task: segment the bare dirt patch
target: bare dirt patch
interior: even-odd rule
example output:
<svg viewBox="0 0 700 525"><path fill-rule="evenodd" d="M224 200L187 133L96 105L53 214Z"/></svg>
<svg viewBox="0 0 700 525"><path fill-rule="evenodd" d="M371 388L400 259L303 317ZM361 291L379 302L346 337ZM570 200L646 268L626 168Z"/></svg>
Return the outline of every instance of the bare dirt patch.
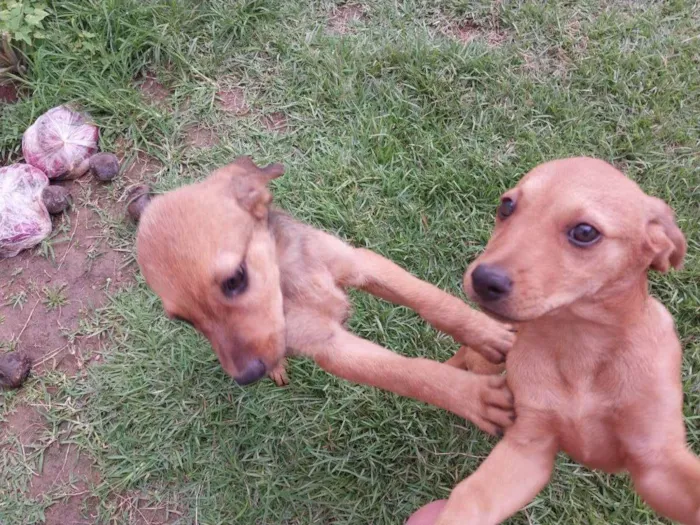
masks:
<svg viewBox="0 0 700 525"><path fill-rule="evenodd" d="M287 119L283 112L273 112L262 116L262 122L263 125L266 130L281 133L285 133L289 131Z"/></svg>
<svg viewBox="0 0 700 525"><path fill-rule="evenodd" d="M491 47L495 47L499 46L508 40L509 36L507 32L498 28L488 28L478 24L472 20L465 20L461 21L451 21L442 28L442 33L451 38L455 39L464 44L467 44L473 41L481 40Z"/></svg>
<svg viewBox="0 0 700 525"><path fill-rule="evenodd" d="M335 8L329 17L326 27L326 33L333 35L344 35L354 33L354 27L359 23L365 22L368 18L362 5L356 4L345 4Z"/></svg>
<svg viewBox="0 0 700 525"><path fill-rule="evenodd" d="M82 369L85 360L90 358L68 336L78 328L81 317L103 304L106 298L105 292L114 290L129 278L129 272L122 268L123 256L110 248L101 229L100 217L91 207L101 205L99 196L93 196L90 208L86 206L70 212L69 216L54 218L55 236L41 246L4 261L0 268L0 314L6 319L0 326L0 342L17 348L32 359L34 371L49 367L56 367L72 374ZM70 184L74 199L79 195L78 183Z"/></svg>
<svg viewBox="0 0 700 525"><path fill-rule="evenodd" d="M523 67L525 71L538 75L544 75L548 77L561 78L565 77L572 63L565 51L560 48L551 48L539 54L527 53L520 53L524 61Z"/></svg>
<svg viewBox="0 0 700 525"><path fill-rule="evenodd" d="M33 407L26 405L20 405L10 414L6 418L3 430L4 437L12 437L17 439L20 445L24 448L30 446L37 441L38 437L46 427L43 418Z"/></svg>
<svg viewBox="0 0 700 525"><path fill-rule="evenodd" d="M15 84L10 83L0 85L0 104L10 104L16 102L19 98L19 93L18 89Z"/></svg>
<svg viewBox="0 0 700 525"><path fill-rule="evenodd" d="M135 492L130 492L124 495L117 496L117 501L121 515L128 515L128 523L135 525L167 525L178 523L182 516L182 511L165 502L156 503L146 494Z"/></svg>
<svg viewBox="0 0 700 525"><path fill-rule="evenodd" d="M218 143L218 139L213 130L202 126L193 125L188 127L184 130L185 136L185 144L190 147L195 148L210 148L214 146Z"/></svg>
<svg viewBox="0 0 700 525"><path fill-rule="evenodd" d="M33 363L32 374L36 375L47 369L58 369L69 375L81 374L88 363L99 358L99 343L97 339L76 335L82 319L107 302L107 293L112 293L132 279L135 267L125 265L125 254L115 250L108 244L103 221L105 215L112 220L120 220L124 215L123 203L115 203L109 187L86 177L76 181L59 183L68 187L73 197L74 207L67 214L53 218L54 233L43 245L23 252L16 257L0 261L0 351L15 349L29 356ZM98 477L87 455L79 455L75 446L59 446L56 442L45 451L42 469L31 480L27 497L51 504L45 511L46 525L78 525L95 523L96 517L83 515L85 497L89 496L89 485L98 481ZM28 405L20 405L6 417L1 432L5 443L12 443L15 438L22 447L40 446L39 439L48 427L37 409ZM148 156L140 155L120 176L119 183L139 182L161 166Z"/></svg>
<svg viewBox="0 0 700 525"><path fill-rule="evenodd" d="M159 105L165 104L170 95L170 91L161 83L157 79L154 75L148 73L143 76L136 84L143 98L148 104Z"/></svg>
<svg viewBox="0 0 700 525"><path fill-rule="evenodd" d="M142 152L139 152L134 159L124 166L120 178L126 185L137 184L149 179L149 178L163 169L163 165L158 160L153 158Z"/></svg>
<svg viewBox="0 0 700 525"><path fill-rule="evenodd" d="M99 478L90 461L86 455L80 455L75 447L67 445L63 446L52 445L44 453L42 471L32 478L28 496L34 499L41 499L45 497L59 499L45 510L45 525L87 525L95 523L96 515L84 516L83 511L83 503L89 491L89 486L98 482Z"/></svg>
<svg viewBox="0 0 700 525"><path fill-rule="evenodd" d="M224 111L239 116L247 115L250 111L250 107L246 100L245 93L243 89L239 87L231 87L233 88L221 89L217 92L217 99L220 108Z"/></svg>

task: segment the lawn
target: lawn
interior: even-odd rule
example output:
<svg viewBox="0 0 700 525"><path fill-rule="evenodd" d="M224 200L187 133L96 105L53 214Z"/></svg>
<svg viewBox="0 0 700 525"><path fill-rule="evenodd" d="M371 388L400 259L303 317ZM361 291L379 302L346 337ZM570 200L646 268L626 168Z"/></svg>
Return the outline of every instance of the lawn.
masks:
<svg viewBox="0 0 700 525"><path fill-rule="evenodd" d="M460 295L460 276L488 240L499 195L534 165L553 158L586 154L609 160L674 208L690 246L684 270L652 278L653 291L673 313L684 348L685 417L692 449L700 455L700 7L693 1L586 0L577 2L432 0L375 0L348 5L290 0L55 0L44 23L44 38L35 42L19 102L0 106L0 159L20 159L21 132L44 110L69 101L89 111L101 127L103 148L120 152L127 163L147 165L137 176L162 192L196 180L239 154L252 154L258 163L280 161L288 173L273 183L276 203L303 220L391 258L420 277ZM102 308L82 310L77 325L63 334L69 343L90 347L98 359L76 373L47 369L37 373L21 391L3 394L0 413L7 422L24 406L40 413L42 436L29 447L13 436L11 427L0 432L0 524L42 523L55 505L78 500L87 523L282 524L401 524L416 507L441 496L479 465L496 441L444 411L328 376L311 362L294 361L290 368L291 386L281 389L267 381L242 389L223 373L207 343L190 329L167 320L156 297L146 288L133 263L134 227L122 218L123 191L131 180L115 184L106 196L115 205L100 214L100 233L108 248L126 257L122 285L110 288ZM550 486L508 523L663 524L635 495L627 478L589 471L561 456ZM456 350L454 342L430 329L409 311L354 293L352 331L398 352L444 360ZM71 447L79 452L89 481L78 485L78 471L39 493L28 490L52 447ZM0 313L0 342L13 347L1 320L20 311L8 302Z"/></svg>

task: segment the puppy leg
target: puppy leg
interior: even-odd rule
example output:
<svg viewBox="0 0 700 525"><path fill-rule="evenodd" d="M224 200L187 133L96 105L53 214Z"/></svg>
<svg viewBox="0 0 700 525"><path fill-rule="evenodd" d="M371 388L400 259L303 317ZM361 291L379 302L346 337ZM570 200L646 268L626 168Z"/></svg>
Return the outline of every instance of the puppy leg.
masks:
<svg viewBox="0 0 700 525"><path fill-rule="evenodd" d="M512 345L515 339L512 327L500 323L473 309L460 299L451 295L428 283L417 278L396 264L369 250L352 248L336 239L334 243L330 243L326 246L334 249L328 251L329 265L341 285L359 288L388 301L408 307L415 311L425 320L437 329L451 336L460 343L471 346L476 349L491 362L504 363L505 355Z"/></svg>
<svg viewBox="0 0 700 525"><path fill-rule="evenodd" d="M500 375L505 369L504 364L494 364L486 360L483 356L467 346L462 346L454 356L445 362L445 364L473 372L482 375Z"/></svg>
<svg viewBox="0 0 700 525"><path fill-rule="evenodd" d="M516 430L517 423L497 445L475 473L457 485L452 492L445 507L434 525L457 525L472 524L487 525L499 523L515 513L531 501L548 482L552 472L557 449L553 439L548 437L518 441L511 432Z"/></svg>
<svg viewBox="0 0 700 525"><path fill-rule="evenodd" d="M652 461L650 457L642 458L635 466L630 469L635 488L642 497L655 511L664 516L678 522L689 525L700 525L700 459L693 454L684 445L680 445L662 454L655 455Z"/></svg>
<svg viewBox="0 0 700 525"><path fill-rule="evenodd" d="M450 411L461 417L471 421L484 431L494 435L501 434L504 428L510 426L515 418L512 406L513 399L503 377L478 376L429 359L404 357L347 332L339 325L331 325L326 336L320 336L318 325L323 321L316 317L314 327L291 345L298 353L311 357L327 372L351 381L380 388L402 396L409 397ZM297 326L311 326L311 322L298 319L293 320Z"/></svg>

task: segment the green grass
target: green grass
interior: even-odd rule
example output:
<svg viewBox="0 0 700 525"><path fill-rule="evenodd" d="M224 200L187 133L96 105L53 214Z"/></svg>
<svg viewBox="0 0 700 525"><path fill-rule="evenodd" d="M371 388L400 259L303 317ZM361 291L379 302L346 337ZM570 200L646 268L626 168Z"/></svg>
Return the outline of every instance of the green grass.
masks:
<svg viewBox="0 0 700 525"><path fill-rule="evenodd" d="M32 96L0 112L0 157L18 155L21 133L43 110L70 100L88 109L102 127L106 150L125 140L132 158L140 151L162 162L151 181L160 192L197 179L240 153L253 154L258 162L282 161L289 172L275 183L275 200L299 218L386 255L422 277L457 293L463 270L488 240L498 195L535 164L557 157L590 154L618 164L648 192L669 201L690 244L685 270L652 278L653 290L673 312L684 347L685 416L692 448L700 454L700 156L700 38L700 11L689 1L486 2L455 0L366 3L366 18L342 38L323 29L333 3L284 0L208 1L71 0L52 3L54 14L45 20L47 38L34 53L26 85ZM223 374L207 344L189 329L166 320L158 301L140 280L83 323L82 333L106 339L107 362L90 368L87 378L68 380L52 375L29 384L60 434L94 456L103 481L95 488L101 520L127 523L115 495L141 493L154 501L166 501L183 513L182 523L399 524L419 505L449 493L449 488L476 468L495 443L448 413L330 377L308 362L293 362L290 388L276 389L269 381L242 390ZM561 457L551 484L509 523L662 523L634 494L627 479L590 472ZM456 348L407 311L355 293L354 332L404 354L446 358ZM502 31L507 38L492 48L481 37L465 45L441 35L440 28L467 15L485 31ZM242 119L219 110L214 97L222 85L241 85L253 111ZM13 487L0 504L0 521L34 524L36 515ZM162 106L142 100L133 80L147 70L172 91ZM194 124L213 130L220 142L209 150L186 148L185 130ZM133 227L106 219L105 230L116 247L132 249ZM276 111L286 114L290 132L276 135L262 127L261 115ZM14 488L26 482L26 472L10 461L1 470Z"/></svg>

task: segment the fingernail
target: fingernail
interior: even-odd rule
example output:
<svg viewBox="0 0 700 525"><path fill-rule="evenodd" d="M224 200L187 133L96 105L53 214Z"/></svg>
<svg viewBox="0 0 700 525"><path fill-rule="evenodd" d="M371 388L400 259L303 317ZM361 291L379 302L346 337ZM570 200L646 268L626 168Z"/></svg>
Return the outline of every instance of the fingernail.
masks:
<svg viewBox="0 0 700 525"><path fill-rule="evenodd" d="M496 431L496 435L499 439L502 438L503 438L504 434L502 429L498 428Z"/></svg>
<svg viewBox="0 0 700 525"><path fill-rule="evenodd" d="M516 419L516 415L512 414L514 415L511 415L509 416L510 420L514 422Z"/></svg>

